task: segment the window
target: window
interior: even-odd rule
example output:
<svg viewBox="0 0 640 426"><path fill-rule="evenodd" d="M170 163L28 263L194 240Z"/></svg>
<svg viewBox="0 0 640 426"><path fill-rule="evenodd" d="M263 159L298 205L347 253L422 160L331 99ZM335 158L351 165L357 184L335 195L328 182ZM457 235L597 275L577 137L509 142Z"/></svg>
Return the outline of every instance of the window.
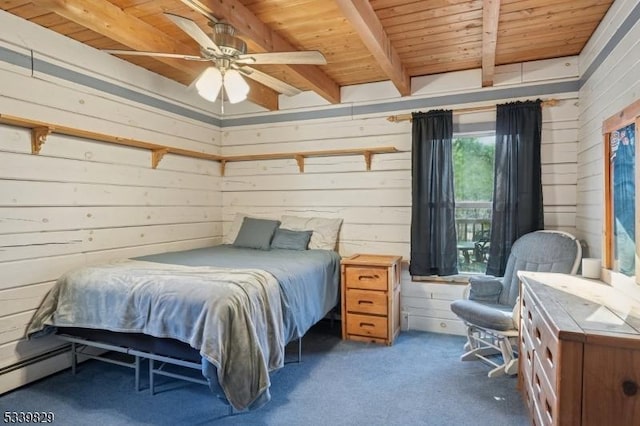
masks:
<svg viewBox="0 0 640 426"><path fill-rule="evenodd" d="M458 270L462 272L485 273L489 252L489 237L491 224L494 172L495 134L489 135L454 136L453 149L454 185L455 190L457 242L458 252Z"/></svg>
<svg viewBox="0 0 640 426"><path fill-rule="evenodd" d="M603 124L603 130L605 146L605 184L604 188L605 202L604 222L605 226L605 235L603 251L603 262L605 268L631 277L636 276L636 283L640 278L636 273L636 260L638 253L636 242L637 233L636 200L636 165L638 152L635 145L640 125L640 99L619 113L607 119Z"/></svg>

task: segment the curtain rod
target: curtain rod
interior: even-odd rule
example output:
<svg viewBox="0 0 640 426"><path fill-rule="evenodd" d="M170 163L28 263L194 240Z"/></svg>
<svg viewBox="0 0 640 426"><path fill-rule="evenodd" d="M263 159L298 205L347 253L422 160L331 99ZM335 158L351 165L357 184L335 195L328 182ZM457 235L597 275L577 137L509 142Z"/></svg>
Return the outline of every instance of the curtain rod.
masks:
<svg viewBox="0 0 640 426"><path fill-rule="evenodd" d="M486 106L472 107L453 110L453 114L463 114L473 112L491 111L496 109L496 105L488 105ZM413 116L410 114L401 114L399 115L392 115L387 117L388 121L392 122L411 121ZM541 106L546 107L555 106L560 102L555 99L550 99L541 102Z"/></svg>

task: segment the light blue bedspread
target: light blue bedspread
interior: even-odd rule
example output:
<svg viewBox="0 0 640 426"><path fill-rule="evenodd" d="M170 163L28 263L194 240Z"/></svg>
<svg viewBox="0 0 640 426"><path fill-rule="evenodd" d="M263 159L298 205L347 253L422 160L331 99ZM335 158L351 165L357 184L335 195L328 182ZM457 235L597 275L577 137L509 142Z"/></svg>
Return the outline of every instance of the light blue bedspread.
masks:
<svg viewBox="0 0 640 426"><path fill-rule="evenodd" d="M202 370L213 391L222 389L228 402L237 410L257 408L270 400L268 373L283 366L285 344L301 336L338 303L340 257L337 253L323 250L276 250L264 251L224 245L156 255L102 265L82 268L63 275L34 316L27 332L29 336L49 326L99 328L113 331L145 333L157 337L170 337L184 342L199 350L203 357Z"/></svg>
<svg viewBox="0 0 640 426"><path fill-rule="evenodd" d="M134 260L125 260L101 265L80 268L64 274L48 294L35 315L27 331L30 336L48 326L91 328L130 333L142 333L153 336L180 340L199 350L204 364L211 363L216 369L203 368L203 372L216 373L217 377L209 377L224 390L227 399L236 409L244 409L262 400L270 385L269 372L284 365L284 331L282 327L282 307L279 287L276 279L266 271L258 270L184 266Z"/></svg>
<svg viewBox="0 0 640 426"><path fill-rule="evenodd" d="M138 260L194 266L211 266L235 268L251 268L262 269L269 272L278 280L282 293L285 337L285 341L289 342L304 335L310 327L324 317L338 302L340 275L340 257L335 251L319 250L309 250L303 251L274 249L267 251L234 247L233 245L221 245L198 249L140 257Z"/></svg>

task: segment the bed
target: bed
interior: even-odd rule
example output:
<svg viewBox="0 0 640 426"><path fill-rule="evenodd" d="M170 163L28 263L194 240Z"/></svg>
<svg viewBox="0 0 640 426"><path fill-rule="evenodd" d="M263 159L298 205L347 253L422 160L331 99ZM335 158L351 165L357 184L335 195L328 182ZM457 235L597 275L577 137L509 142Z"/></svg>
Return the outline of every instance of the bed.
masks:
<svg viewBox="0 0 640 426"><path fill-rule="evenodd" d="M311 326L327 315L338 304L340 256L334 251L318 249L300 250L273 248L266 250L224 244L218 246L161 254L85 267L69 272L60 278L35 314L27 332L30 337L56 332L65 334L70 340L102 342L127 348L126 352L136 355L157 354L192 363L199 358L202 374L213 391L222 390L224 399L236 410L259 408L269 400L269 373L284 366L284 348L286 344L302 337Z"/></svg>

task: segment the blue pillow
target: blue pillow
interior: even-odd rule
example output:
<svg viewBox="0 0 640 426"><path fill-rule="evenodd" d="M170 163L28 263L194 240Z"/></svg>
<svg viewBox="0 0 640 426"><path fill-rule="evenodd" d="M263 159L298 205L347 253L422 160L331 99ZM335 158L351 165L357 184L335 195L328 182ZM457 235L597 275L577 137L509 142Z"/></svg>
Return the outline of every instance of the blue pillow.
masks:
<svg viewBox="0 0 640 426"><path fill-rule="evenodd" d="M280 226L280 221L276 220L258 219L257 218L245 217L233 245L237 247L250 248L265 250L269 250L271 245L271 241L276 230Z"/></svg>
<svg viewBox="0 0 640 426"><path fill-rule="evenodd" d="M276 231L271 244L271 248L297 250L307 250L310 239L313 231L296 231L282 228L278 228Z"/></svg>

